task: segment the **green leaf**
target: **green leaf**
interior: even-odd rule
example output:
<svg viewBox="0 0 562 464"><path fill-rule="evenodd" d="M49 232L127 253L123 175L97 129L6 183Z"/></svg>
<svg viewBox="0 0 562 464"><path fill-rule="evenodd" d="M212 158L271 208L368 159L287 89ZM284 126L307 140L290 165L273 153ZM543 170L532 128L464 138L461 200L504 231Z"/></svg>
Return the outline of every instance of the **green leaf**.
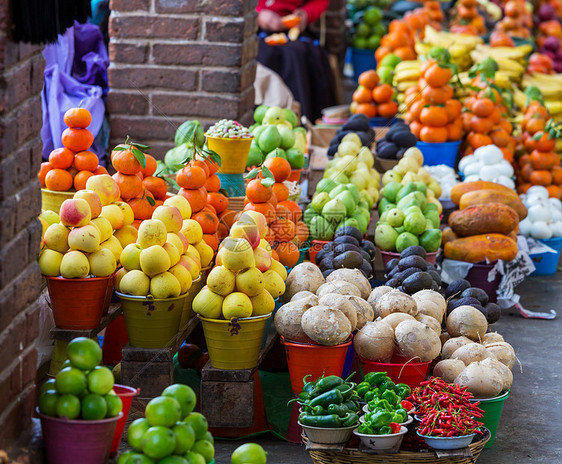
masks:
<svg viewBox="0 0 562 464"><path fill-rule="evenodd" d="M124 151L130 148L128 145L124 145L126 146L116 146L114 149L113 147L113 151Z"/></svg>
<svg viewBox="0 0 562 464"><path fill-rule="evenodd" d="M138 149L139 148L133 147L132 150L133 154L143 169L146 167L146 158L143 152Z"/></svg>
<svg viewBox="0 0 562 464"><path fill-rule="evenodd" d="M255 179L258 174L259 170L257 168L253 168L246 176L245 175L246 179Z"/></svg>
<svg viewBox="0 0 562 464"><path fill-rule="evenodd" d="M549 132L549 140L555 139L557 134L555 133L558 132L554 129L551 129Z"/></svg>
<svg viewBox="0 0 562 464"><path fill-rule="evenodd" d="M143 144L137 143L135 141L134 146L143 150L149 150L151 147L148 146Z"/></svg>
<svg viewBox="0 0 562 464"><path fill-rule="evenodd" d="M151 206L155 206L155 201L151 196L147 196L146 198L149 203Z"/></svg>
<svg viewBox="0 0 562 464"><path fill-rule="evenodd" d="M268 178L263 178L261 181L262 185L267 186L272 186L275 182L274 178L272 178L266 177Z"/></svg>
<svg viewBox="0 0 562 464"><path fill-rule="evenodd" d="M535 141L537 141L542 137L543 133L541 132L537 132L537 133L533 135L532 139ZM550 132L549 134L549 139L550 137Z"/></svg>
<svg viewBox="0 0 562 464"><path fill-rule="evenodd" d="M263 175L265 179L265 177L270 178L274 178L273 174L271 172L267 167L268 166L263 165L262 168L262 175Z"/></svg>

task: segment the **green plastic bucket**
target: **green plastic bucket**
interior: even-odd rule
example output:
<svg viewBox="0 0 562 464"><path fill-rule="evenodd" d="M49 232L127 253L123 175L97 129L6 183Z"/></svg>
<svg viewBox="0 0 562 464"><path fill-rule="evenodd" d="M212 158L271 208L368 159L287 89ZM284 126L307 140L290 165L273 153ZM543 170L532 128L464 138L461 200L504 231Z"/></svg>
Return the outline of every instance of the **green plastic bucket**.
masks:
<svg viewBox="0 0 562 464"><path fill-rule="evenodd" d="M174 298L162 299L154 299L142 296L132 296L116 292L121 301L130 346L145 348L161 348L173 346L176 341L185 300L186 294Z"/></svg>
<svg viewBox="0 0 562 464"><path fill-rule="evenodd" d="M185 296L184 304L181 316L180 323L180 330L184 330L186 326L189 321L194 315L192 308L192 303L196 295L197 295L204 285L204 280L201 274L198 279L194 280L191 287L187 292Z"/></svg>
<svg viewBox="0 0 562 464"><path fill-rule="evenodd" d="M477 400L470 400L473 402L480 401L479 407L484 411L484 415L481 420L484 424L484 426L490 430L490 438L483 448L490 448L494 442L505 400L509 397L509 389L507 392L494 398Z"/></svg>

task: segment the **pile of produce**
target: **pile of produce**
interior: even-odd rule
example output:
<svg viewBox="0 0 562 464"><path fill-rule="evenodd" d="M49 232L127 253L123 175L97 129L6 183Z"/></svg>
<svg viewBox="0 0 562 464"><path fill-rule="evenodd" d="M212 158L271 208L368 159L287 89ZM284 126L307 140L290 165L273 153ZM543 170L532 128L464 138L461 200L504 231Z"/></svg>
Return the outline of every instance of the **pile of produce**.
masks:
<svg viewBox="0 0 562 464"><path fill-rule="evenodd" d="M302 169L305 163L306 141L306 132L304 128L299 126L298 118L292 110L273 106L259 105L254 112L255 123L249 129L254 135L247 164L247 167L260 166L266 158L279 157L286 159L289 163L292 169Z"/></svg>
<svg viewBox="0 0 562 464"><path fill-rule="evenodd" d="M138 462L151 462L155 460L161 462L168 458L169 462L208 463L214 459L215 452L213 435L208 431L208 424L206 419L201 413L193 412L197 402L197 398L193 390L185 384L175 384L166 388L161 395L149 401L144 412L146 417L137 419L130 424L127 430L127 441L132 450L122 453L119 457L118 464L132 464Z"/></svg>
<svg viewBox="0 0 562 464"><path fill-rule="evenodd" d="M403 384L395 384L390 377L386 376L386 372L370 372L364 375L364 381L357 385L356 389L357 393L361 400L367 404L369 411L374 411L377 407L376 403L382 399L386 400L390 406L393 406L393 410L404 408L405 412L400 411L404 420L398 421L399 423L407 421L407 417L404 417L411 408L411 405L406 404L405 399L411 392L410 386Z"/></svg>
<svg viewBox="0 0 562 464"><path fill-rule="evenodd" d="M457 36L464 34L472 35L476 36L485 34L487 31L484 17L479 12L477 8L478 2L475 0L460 0L457 5L453 18L450 24L450 32L455 34Z"/></svg>
<svg viewBox="0 0 562 464"><path fill-rule="evenodd" d="M42 188L57 191L81 190L85 189L87 180L94 175L108 174L107 170L99 164L99 159L95 153L88 151L94 140L94 136L87 128L91 122L91 114L86 108L71 108L64 114L64 123L68 128L63 131L61 138L63 148L54 149L50 154L48 162L43 162L38 173L38 178Z"/></svg>
<svg viewBox="0 0 562 464"><path fill-rule="evenodd" d="M379 77L381 83L393 85L393 77L396 71L397 67L400 63L402 59L393 53L388 53L383 59L377 62L377 73Z"/></svg>
<svg viewBox="0 0 562 464"><path fill-rule="evenodd" d="M489 302L489 298L486 292L479 288L472 287L470 283L463 279L459 279L450 282L445 293L445 297L447 300L447 316L456 308L462 306L471 306L481 312L486 318L488 324L492 324L498 321L501 315L501 309L497 304Z"/></svg>
<svg viewBox="0 0 562 464"><path fill-rule="evenodd" d="M391 85L385 83L381 83L378 75L375 70L369 70L364 72L359 76L358 81L359 85L353 94L350 109L351 114L359 113L363 114L370 118L377 116L385 118L391 118L395 116L398 110L398 105L394 99L394 91Z"/></svg>
<svg viewBox="0 0 562 464"><path fill-rule="evenodd" d="M551 74L562 72L562 52L561 48L562 26L554 5L543 3L540 6L535 17L535 26L537 27L536 40L540 54L544 54L546 60L543 60L539 63L529 63L534 65L530 72L538 73ZM550 64L550 69L547 68Z"/></svg>
<svg viewBox="0 0 562 464"><path fill-rule="evenodd" d="M351 45L356 48L361 49L365 49L376 50L380 43L381 38L386 32L386 26L382 23L383 15L382 10L376 6L370 6L363 10L357 12L352 16L353 25L351 31Z"/></svg>
<svg viewBox="0 0 562 464"><path fill-rule="evenodd" d="M525 89L532 86L538 88L544 99L544 103L551 116L558 120L559 120L562 113L562 103L557 92L561 84L561 74L552 74L534 73L531 75L527 74L523 76L521 83L521 87Z"/></svg>
<svg viewBox="0 0 562 464"><path fill-rule="evenodd" d="M503 7L505 17L494 25L494 31L499 31L507 33L511 37L522 39L529 39L531 36L531 30L533 23L532 13L527 10L526 2L522 0L508 0Z"/></svg>
<svg viewBox="0 0 562 464"><path fill-rule="evenodd" d="M495 145L482 146L476 149L473 154L463 157L459 162L459 170L465 177L465 182L471 182L481 180L488 181L503 185L512 190L515 190L515 184L512 178L514 174L514 170L510 162L504 159L503 153L500 148Z"/></svg>
<svg viewBox="0 0 562 464"><path fill-rule="evenodd" d="M426 261L426 250L420 246L410 246L402 251L399 258L393 258L385 264L385 269L387 280L385 285L399 290L411 295L425 289L429 289L438 291L441 285L441 278L440 273L434 265Z"/></svg>
<svg viewBox="0 0 562 464"><path fill-rule="evenodd" d="M330 142L327 154L328 158L332 158L337 154L339 146L345 136L352 133L356 134L360 141L360 146L370 147L376 137L374 131L370 126L369 118L362 114L355 114L350 117L346 123L337 130L335 135Z"/></svg>
<svg viewBox="0 0 562 464"><path fill-rule="evenodd" d="M441 188L441 194L438 199L450 199L450 193L452 188L459 182L458 177L456 173L454 168L441 164L442 165L430 166L426 166L425 168L429 173L439 184Z"/></svg>
<svg viewBox="0 0 562 464"><path fill-rule="evenodd" d="M70 419L97 420L118 416L122 409L122 400L113 392L114 379L113 374L109 368L98 365L102 362L102 351L99 345L93 340L83 337L74 338L68 345L66 352L68 358L55 378L47 380L41 387L38 403L40 413L50 416Z"/></svg>
<svg viewBox="0 0 562 464"><path fill-rule="evenodd" d="M536 239L548 239L554 237L562 237L562 202L557 198L549 198L549 194L548 190L540 186L534 186L528 189L523 201L528 210L528 216L519 223L519 231L522 235L532 237Z"/></svg>
<svg viewBox="0 0 562 464"><path fill-rule="evenodd" d="M417 144L417 138L411 131L408 125L400 119L391 126L384 138L377 141L376 148L376 153L379 158L386 159L393 159L400 160L408 148L413 147Z"/></svg>
<svg viewBox="0 0 562 464"><path fill-rule="evenodd" d="M183 167L187 160L192 159L196 151L203 150L205 143L205 136L203 128L198 120L187 120L179 126L175 133L174 142L174 148L170 149L165 155L164 162L158 161L158 166L157 170L160 175L177 173L178 168Z"/></svg>
<svg viewBox="0 0 562 464"><path fill-rule="evenodd" d="M527 66L527 57L532 51L531 45L520 45L516 47L510 46L491 46L479 44L471 53L472 58L476 64L492 59L497 65L496 75L494 77L499 87L510 90L508 84L511 83L519 84Z"/></svg>

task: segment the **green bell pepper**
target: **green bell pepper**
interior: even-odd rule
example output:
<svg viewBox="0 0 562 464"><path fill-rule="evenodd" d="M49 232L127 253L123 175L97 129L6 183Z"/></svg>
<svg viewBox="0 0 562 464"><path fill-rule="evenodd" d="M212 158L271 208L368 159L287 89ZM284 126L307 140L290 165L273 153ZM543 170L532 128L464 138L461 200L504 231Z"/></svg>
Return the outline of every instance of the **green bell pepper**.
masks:
<svg viewBox="0 0 562 464"><path fill-rule="evenodd" d="M384 426L379 429L378 434L383 435L387 435L392 434L392 430L390 426Z"/></svg>
<svg viewBox="0 0 562 464"><path fill-rule="evenodd" d="M394 409L386 399L379 399L377 400L373 400L373 401L369 403L369 408L372 412L373 411L378 408L380 408L386 411L394 411Z"/></svg>
<svg viewBox="0 0 562 464"><path fill-rule="evenodd" d="M395 383L388 377L387 378L383 380L381 384L379 386L380 391L383 392L386 390L394 390Z"/></svg>
<svg viewBox="0 0 562 464"><path fill-rule="evenodd" d="M401 384L396 384L394 391L401 399L403 399L407 397L411 394L411 389L408 385L400 383Z"/></svg>
<svg viewBox="0 0 562 464"><path fill-rule="evenodd" d="M375 392L373 390L366 392L364 396L364 400L367 404L375 398Z"/></svg>
<svg viewBox="0 0 562 464"><path fill-rule="evenodd" d="M392 418L391 422L399 423L406 422L403 419L402 415L398 413L395 413Z"/></svg>
<svg viewBox="0 0 562 464"><path fill-rule="evenodd" d="M359 426L358 431L359 433L372 435L374 432L372 428L369 424L365 423L364 423Z"/></svg>
<svg viewBox="0 0 562 464"><path fill-rule="evenodd" d="M366 393L370 392L371 387L370 383L366 382L361 382L361 383L357 385L356 390L357 394L362 398L365 398Z"/></svg>
<svg viewBox="0 0 562 464"><path fill-rule="evenodd" d="M389 425L392 421L393 414L389 412L377 412L379 413L374 413L370 418L370 419L369 423L371 427L376 428L377 428Z"/></svg>
<svg viewBox="0 0 562 464"><path fill-rule="evenodd" d="M403 420L399 422L403 422L407 421L408 417L408 413L404 408L400 408L395 411L396 414L400 414L401 415Z"/></svg>
<svg viewBox="0 0 562 464"><path fill-rule="evenodd" d="M381 397L382 399L387 400L389 404L393 406L393 410L398 403L400 398L396 394L394 391L390 390L385 390L387 391L384 391Z"/></svg>
<svg viewBox="0 0 562 464"><path fill-rule="evenodd" d="M369 372L371 373L367 373L364 377L364 381L369 383L372 387L376 387L379 386L382 381L387 377L387 373L385 372Z"/></svg>

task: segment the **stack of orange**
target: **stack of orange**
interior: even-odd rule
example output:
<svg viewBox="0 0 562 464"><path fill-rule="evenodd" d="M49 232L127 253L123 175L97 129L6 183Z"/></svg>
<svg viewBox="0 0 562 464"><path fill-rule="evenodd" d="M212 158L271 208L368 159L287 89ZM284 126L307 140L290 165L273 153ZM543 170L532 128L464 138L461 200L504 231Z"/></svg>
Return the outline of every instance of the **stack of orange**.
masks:
<svg viewBox="0 0 562 464"><path fill-rule="evenodd" d="M450 26L450 32L474 35L486 34L485 18L478 12L477 5L477 0L459 0L456 10L456 14Z"/></svg>
<svg viewBox="0 0 562 464"><path fill-rule="evenodd" d="M360 74L358 81L359 85L353 94L350 110L352 114L360 113L365 115L370 118L377 116L388 118L395 116L398 110L397 102L393 100L394 92L393 88L387 84L380 84L378 75L375 70L369 70Z"/></svg>
<svg viewBox="0 0 562 464"><path fill-rule="evenodd" d="M529 58L529 63L527 67L526 73L529 74L539 73L544 74L555 74L553 61L548 55L540 53L532 53Z"/></svg>
<svg viewBox="0 0 562 464"><path fill-rule="evenodd" d="M52 151L49 156L49 162L42 162L38 175L41 187L56 191L68 191L72 189L79 190L85 189L86 181L91 176L108 173L104 167L99 165L99 159L95 153L88 151L94 140L94 136L87 128L91 122L91 114L86 108L71 108L64 114L64 122L69 127L62 132L61 140L64 148L59 148Z"/></svg>
<svg viewBox="0 0 562 464"><path fill-rule="evenodd" d="M514 47L515 44L512 38L506 32L500 31L494 31L490 34L489 41L491 47Z"/></svg>
<svg viewBox="0 0 562 464"><path fill-rule="evenodd" d="M417 56L415 49L415 32L408 26L404 20L392 20L389 25L389 32L381 38L380 45L375 52L375 57L378 63L389 53L393 53L403 60L415 60Z"/></svg>
<svg viewBox="0 0 562 464"><path fill-rule="evenodd" d="M531 37L531 29L533 25L532 13L528 12L525 6L525 0L509 0L504 7L504 16L494 27L494 31L499 31L507 33L509 36L518 38L527 39Z"/></svg>
<svg viewBox="0 0 562 464"><path fill-rule="evenodd" d="M518 193L524 193L533 185L540 185L547 188L550 197L561 199L562 195L562 169L559 158L555 151L556 140L549 137L548 121L550 117L545 105L533 99L524 110L524 117L521 124L525 154L517 159L516 180Z"/></svg>
<svg viewBox="0 0 562 464"><path fill-rule="evenodd" d="M453 89L448 83L454 74L451 68L442 66L432 59L422 63L420 67L420 79L418 85L409 88L406 92L407 112L404 119L409 123L412 133L421 141L431 143L438 143L461 140L463 134L461 116L462 106L457 100L453 99Z"/></svg>

